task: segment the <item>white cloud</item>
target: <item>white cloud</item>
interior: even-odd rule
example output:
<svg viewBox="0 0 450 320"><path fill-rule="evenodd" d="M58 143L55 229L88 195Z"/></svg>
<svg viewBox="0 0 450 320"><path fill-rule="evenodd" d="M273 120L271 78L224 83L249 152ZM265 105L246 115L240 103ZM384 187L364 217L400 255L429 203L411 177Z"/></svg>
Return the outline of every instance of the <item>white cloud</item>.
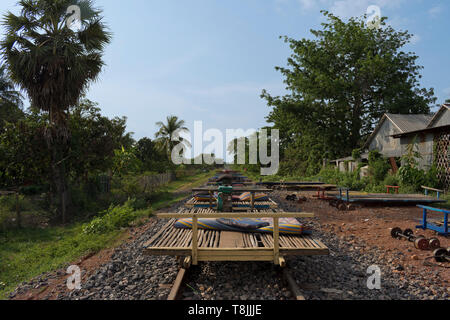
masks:
<svg viewBox="0 0 450 320"><path fill-rule="evenodd" d="M439 5L437 6L435 6L431 8L428 12L429 15L434 18L435 17L439 15L443 10L441 6Z"/></svg>
<svg viewBox="0 0 450 320"><path fill-rule="evenodd" d="M404 0L297 0L301 7L303 13L315 10L324 9L328 10L334 14L342 18L346 19L352 17L365 15L369 6L374 5L378 6L382 9L387 8L385 9L397 8L406 1ZM383 12L380 13L383 15Z"/></svg>

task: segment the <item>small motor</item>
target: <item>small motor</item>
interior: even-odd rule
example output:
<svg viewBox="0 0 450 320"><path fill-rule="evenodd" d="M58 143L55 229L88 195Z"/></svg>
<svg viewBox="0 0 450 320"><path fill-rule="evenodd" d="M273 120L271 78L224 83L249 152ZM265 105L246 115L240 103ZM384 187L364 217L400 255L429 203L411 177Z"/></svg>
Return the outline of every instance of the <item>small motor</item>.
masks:
<svg viewBox="0 0 450 320"><path fill-rule="evenodd" d="M232 197L233 187L225 186L220 186L218 192L218 204L217 211L220 212L232 212Z"/></svg>

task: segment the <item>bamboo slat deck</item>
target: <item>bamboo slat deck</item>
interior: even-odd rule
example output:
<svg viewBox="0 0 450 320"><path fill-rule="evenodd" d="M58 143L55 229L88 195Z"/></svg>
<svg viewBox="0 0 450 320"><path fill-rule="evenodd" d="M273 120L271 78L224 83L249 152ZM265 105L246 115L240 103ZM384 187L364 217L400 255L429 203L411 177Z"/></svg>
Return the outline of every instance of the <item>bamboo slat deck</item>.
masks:
<svg viewBox="0 0 450 320"><path fill-rule="evenodd" d="M279 235L279 217L313 217L313 214L305 213L287 213L270 210L263 212L233 213L216 213L210 209L181 210L178 214L159 214L158 218L169 218L168 223L149 241L144 246L145 253L149 255L175 256L191 258L194 265L202 261L269 261L285 266L284 256L317 255L329 255L329 249L319 240L309 235ZM269 217L274 218L274 234L230 232L226 231L198 230L197 225L197 219L205 217L213 218L250 217L258 218ZM189 217L193 218L194 225L193 229L180 229L174 228L175 221L183 217Z"/></svg>
<svg viewBox="0 0 450 320"><path fill-rule="evenodd" d="M272 191L274 190L265 188L257 187L235 187L231 190L233 194L241 194L246 192L255 193L265 193L274 192ZM194 188L191 190L194 192L218 192L220 187L216 186L208 186L210 187Z"/></svg>
<svg viewBox="0 0 450 320"><path fill-rule="evenodd" d="M199 201L193 198L185 203L185 207L190 208L213 208L217 206L217 201L214 199L211 203L208 201ZM278 204L271 199L268 201L254 201L254 209L274 209L278 208ZM233 208L251 208L251 201L232 201Z"/></svg>
<svg viewBox="0 0 450 320"><path fill-rule="evenodd" d="M395 203L418 204L425 203L423 204L432 203L444 203L447 201L438 199L432 197L419 194L351 194L350 193L348 197L345 193L340 194L338 193L328 193L328 195L336 196L336 199L348 202L373 203Z"/></svg>

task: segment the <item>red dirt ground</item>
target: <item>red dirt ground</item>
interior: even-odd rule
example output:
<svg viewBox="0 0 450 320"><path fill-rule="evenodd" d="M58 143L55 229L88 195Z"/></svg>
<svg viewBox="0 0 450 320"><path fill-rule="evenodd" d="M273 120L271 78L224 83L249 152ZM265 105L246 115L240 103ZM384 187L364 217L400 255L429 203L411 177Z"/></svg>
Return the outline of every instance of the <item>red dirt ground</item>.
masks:
<svg viewBox="0 0 450 320"><path fill-rule="evenodd" d="M403 230L408 229L413 229L416 235L423 235L427 238L438 238L441 243L441 247L446 248L450 247L450 239L445 237L439 236L433 231L427 230L416 229L422 217L422 209L415 207L367 207L359 206L353 211L340 211L336 208L329 205L327 201L319 200L315 198L316 192L302 192L296 194L307 198L307 201L300 204L296 204L302 211L315 213L321 224L324 231L331 232L341 237L343 236L347 237L352 235L361 240L367 245L373 247L377 247L385 251L387 255L398 258L399 256L404 258L397 259L396 263L411 267L413 274L422 275L439 272L439 276L442 280L442 283L437 285L449 287L450 277L450 269L436 266L424 266L425 259L434 254L430 251L423 251L416 249L413 243L405 240L396 240L391 237L391 229L397 226ZM444 215L434 214L430 217L436 220L442 220ZM293 194L296 192L286 192L285 194ZM434 259L428 261L434 263ZM397 253L402 252L403 256Z"/></svg>

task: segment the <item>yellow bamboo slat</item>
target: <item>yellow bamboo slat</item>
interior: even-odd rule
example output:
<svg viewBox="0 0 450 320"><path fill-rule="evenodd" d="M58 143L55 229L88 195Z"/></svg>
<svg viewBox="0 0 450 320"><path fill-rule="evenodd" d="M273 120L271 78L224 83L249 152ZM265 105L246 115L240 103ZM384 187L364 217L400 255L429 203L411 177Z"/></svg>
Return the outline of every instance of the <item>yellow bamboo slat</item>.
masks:
<svg viewBox="0 0 450 320"><path fill-rule="evenodd" d="M193 235L192 242L192 259L193 265L197 265L198 263L198 218L194 216L193 219L193 226L192 231L193 229L192 237Z"/></svg>
<svg viewBox="0 0 450 320"><path fill-rule="evenodd" d="M280 250L279 241L279 218L277 217L275 217L273 223L273 229L274 247L274 262L276 265L279 261L279 248Z"/></svg>

